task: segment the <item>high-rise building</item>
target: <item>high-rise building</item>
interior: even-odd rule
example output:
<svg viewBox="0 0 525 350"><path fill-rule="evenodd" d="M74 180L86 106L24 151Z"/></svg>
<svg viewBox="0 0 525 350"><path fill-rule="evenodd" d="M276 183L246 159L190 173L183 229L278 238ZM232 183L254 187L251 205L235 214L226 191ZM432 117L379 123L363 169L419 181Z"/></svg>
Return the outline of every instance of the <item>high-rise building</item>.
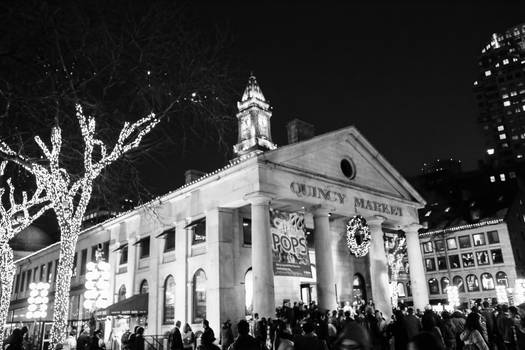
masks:
<svg viewBox="0 0 525 350"><path fill-rule="evenodd" d="M525 23L506 30L504 34L493 34L488 44L483 48L478 61L479 69L478 79L474 83L474 90L479 111L478 122L482 128L485 145L487 163L491 168L506 171L509 178L515 177L515 168L525 163Z"/></svg>

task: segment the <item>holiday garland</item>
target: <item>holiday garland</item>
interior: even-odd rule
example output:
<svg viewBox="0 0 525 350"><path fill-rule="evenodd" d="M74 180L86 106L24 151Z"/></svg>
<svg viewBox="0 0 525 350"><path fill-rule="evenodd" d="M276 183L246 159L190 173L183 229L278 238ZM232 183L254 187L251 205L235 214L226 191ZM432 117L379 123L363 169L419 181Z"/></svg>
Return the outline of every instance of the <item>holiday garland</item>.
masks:
<svg viewBox="0 0 525 350"><path fill-rule="evenodd" d="M358 257L362 257L367 255L369 250L371 238L370 231L365 219L361 216L357 215L350 220L347 225L347 235L346 233L347 246L351 253ZM362 239L360 244L357 243L356 237L356 233L359 233L361 235Z"/></svg>

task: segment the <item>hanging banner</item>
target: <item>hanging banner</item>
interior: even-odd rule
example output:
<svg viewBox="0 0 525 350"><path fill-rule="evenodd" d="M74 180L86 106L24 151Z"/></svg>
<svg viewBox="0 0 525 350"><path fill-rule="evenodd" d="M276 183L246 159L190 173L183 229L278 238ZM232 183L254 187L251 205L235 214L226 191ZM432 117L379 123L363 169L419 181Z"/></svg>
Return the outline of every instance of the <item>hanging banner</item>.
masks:
<svg viewBox="0 0 525 350"><path fill-rule="evenodd" d="M311 278L312 274L305 234L304 215L300 213L288 213L275 210L270 210L270 228L272 239L273 265L274 275L283 276L293 276Z"/></svg>

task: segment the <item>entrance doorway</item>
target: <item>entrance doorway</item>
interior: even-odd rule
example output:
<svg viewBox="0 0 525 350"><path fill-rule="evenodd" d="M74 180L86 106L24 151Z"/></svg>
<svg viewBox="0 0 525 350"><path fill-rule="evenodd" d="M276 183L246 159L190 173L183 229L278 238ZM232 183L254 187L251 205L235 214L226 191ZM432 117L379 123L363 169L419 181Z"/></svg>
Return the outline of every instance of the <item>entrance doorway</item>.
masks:
<svg viewBox="0 0 525 350"><path fill-rule="evenodd" d="M362 275L358 273L357 272L354 276L353 283L353 302L362 303L366 303L367 298L366 295L366 287L364 279Z"/></svg>
<svg viewBox="0 0 525 350"><path fill-rule="evenodd" d="M312 299L312 285L308 283L303 283L300 285L301 291L301 301L305 304L307 305L311 303Z"/></svg>

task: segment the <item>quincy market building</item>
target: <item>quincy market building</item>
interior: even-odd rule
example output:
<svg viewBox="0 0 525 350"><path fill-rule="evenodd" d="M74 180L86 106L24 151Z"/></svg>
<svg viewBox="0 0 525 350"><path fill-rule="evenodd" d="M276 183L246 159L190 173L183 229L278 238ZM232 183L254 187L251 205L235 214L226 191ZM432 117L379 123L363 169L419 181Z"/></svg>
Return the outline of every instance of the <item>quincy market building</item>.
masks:
<svg viewBox="0 0 525 350"><path fill-rule="evenodd" d="M340 303L372 298L378 308L388 317L391 312L389 277L384 237L404 231L406 236L412 295L415 307L422 308L428 303L428 293L418 237L418 209L424 205L423 199L354 127L349 127L277 148L272 142L270 125L271 111L255 79L251 77L238 107L239 141L234 147L236 158L223 168L203 176L143 206L85 230L79 237L72 284L70 314L71 321L89 318L89 313L82 308L86 265L94 256L97 245L101 244L111 265L110 286L114 304L100 314L115 315L112 322L106 322L106 337L112 328L114 335L138 323L147 326L146 334L164 334L178 320L196 325L205 317L216 331L225 320L236 321L252 311L266 317L275 315L275 308L286 302L315 300L321 309L335 309ZM55 244L17 261L17 273L10 314L10 322L25 321L29 281L53 281L59 246ZM347 222L356 214L366 218L371 234L371 247L368 256L357 258L349 253L346 243Z"/></svg>

